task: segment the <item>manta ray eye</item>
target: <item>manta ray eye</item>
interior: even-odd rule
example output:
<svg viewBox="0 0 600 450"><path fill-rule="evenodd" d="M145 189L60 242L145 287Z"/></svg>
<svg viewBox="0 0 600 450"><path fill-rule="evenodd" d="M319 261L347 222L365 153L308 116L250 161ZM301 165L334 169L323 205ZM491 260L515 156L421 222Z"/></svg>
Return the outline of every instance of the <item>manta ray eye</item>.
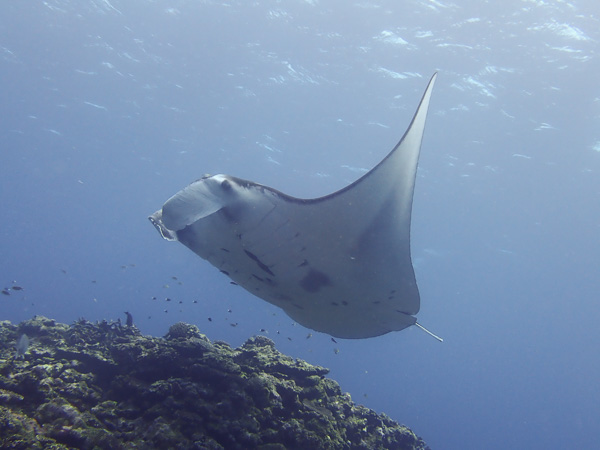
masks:
<svg viewBox="0 0 600 450"><path fill-rule="evenodd" d="M221 183L221 188L225 191L229 191L233 188L232 187L231 183L227 180L223 180Z"/></svg>

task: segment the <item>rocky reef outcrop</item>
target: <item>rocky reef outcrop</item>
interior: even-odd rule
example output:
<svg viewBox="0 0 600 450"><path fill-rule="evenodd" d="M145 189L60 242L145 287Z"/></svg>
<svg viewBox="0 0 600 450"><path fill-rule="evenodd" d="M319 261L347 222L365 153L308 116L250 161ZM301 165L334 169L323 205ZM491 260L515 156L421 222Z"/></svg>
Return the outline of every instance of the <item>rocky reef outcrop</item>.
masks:
<svg viewBox="0 0 600 450"><path fill-rule="evenodd" d="M223 342L212 342L193 325L176 323L164 338L142 336L137 328L114 322L91 323L82 319L69 326L40 316L17 325L0 321L0 448L27 449L130 449L152 449L156 448L189 449L426 449L426 444L409 429L380 414L352 402L335 381L325 377L329 370L282 354L276 350L272 341L264 336L253 337L236 350Z"/></svg>

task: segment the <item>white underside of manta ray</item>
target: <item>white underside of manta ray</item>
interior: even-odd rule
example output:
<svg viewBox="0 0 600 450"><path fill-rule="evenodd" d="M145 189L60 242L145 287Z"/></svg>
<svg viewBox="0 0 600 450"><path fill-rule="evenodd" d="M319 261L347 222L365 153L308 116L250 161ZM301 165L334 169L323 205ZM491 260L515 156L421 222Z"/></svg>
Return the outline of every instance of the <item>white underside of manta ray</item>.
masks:
<svg viewBox="0 0 600 450"><path fill-rule="evenodd" d="M410 254L410 230L412 203L418 160L430 98L437 73L431 79L408 129L400 141L380 163L355 182L332 194L312 199L295 198L266 186L226 175L207 176L192 183L172 197L149 218L165 239L179 241L252 294L283 309L291 318L308 328L342 338L364 338L377 336L417 324L415 316L420 308L420 299Z"/></svg>

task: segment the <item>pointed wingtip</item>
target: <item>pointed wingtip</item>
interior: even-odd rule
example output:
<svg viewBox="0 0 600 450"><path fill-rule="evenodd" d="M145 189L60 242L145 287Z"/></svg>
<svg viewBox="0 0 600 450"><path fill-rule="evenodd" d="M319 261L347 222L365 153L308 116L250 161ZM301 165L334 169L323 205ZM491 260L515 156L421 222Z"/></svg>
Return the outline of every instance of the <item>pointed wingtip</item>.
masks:
<svg viewBox="0 0 600 450"><path fill-rule="evenodd" d="M429 81L426 89L424 93L423 98L424 98L428 95L430 95L438 75L438 71L434 72Z"/></svg>

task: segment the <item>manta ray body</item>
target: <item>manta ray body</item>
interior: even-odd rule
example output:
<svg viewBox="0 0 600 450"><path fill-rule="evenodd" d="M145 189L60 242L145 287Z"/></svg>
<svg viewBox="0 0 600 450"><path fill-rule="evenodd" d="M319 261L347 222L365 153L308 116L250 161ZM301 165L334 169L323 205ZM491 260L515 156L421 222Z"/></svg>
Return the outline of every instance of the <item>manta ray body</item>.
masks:
<svg viewBox="0 0 600 450"><path fill-rule="evenodd" d="M436 75L431 79L408 129L400 141L382 161L358 180L336 192L319 198L307 199L296 198L264 185L222 174L204 177L192 183L172 197L149 218L165 240L179 241L252 294L283 309L292 319L309 328L342 338L364 338L377 336L417 324L415 316L420 308L420 299L410 254L410 229L412 204L417 165L429 103Z"/></svg>

